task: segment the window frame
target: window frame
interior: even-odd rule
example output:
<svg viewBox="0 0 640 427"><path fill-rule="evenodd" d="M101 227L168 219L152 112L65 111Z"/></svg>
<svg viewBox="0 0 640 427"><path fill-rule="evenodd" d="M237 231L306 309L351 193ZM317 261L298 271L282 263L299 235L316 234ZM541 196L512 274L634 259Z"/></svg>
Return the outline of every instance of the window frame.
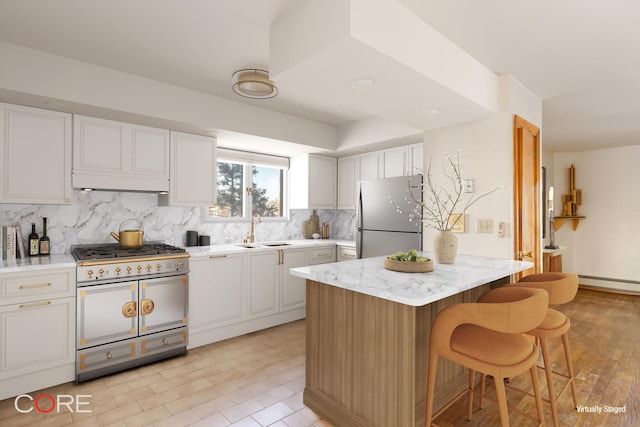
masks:
<svg viewBox="0 0 640 427"><path fill-rule="evenodd" d="M243 168L243 185L244 185L242 202L243 210L243 216L239 217L216 217L209 214L210 207L206 207L202 209L203 222L213 223L218 222L245 222L250 221L253 214L252 199L253 195L247 195L246 189L249 183L253 183L253 178L252 169L254 166L275 168L282 169L282 216L278 217L261 217L262 222L286 222L290 220L289 199L289 181L290 159L285 157L224 148L217 148L216 165L216 181L217 179L217 162L225 162L242 164Z"/></svg>

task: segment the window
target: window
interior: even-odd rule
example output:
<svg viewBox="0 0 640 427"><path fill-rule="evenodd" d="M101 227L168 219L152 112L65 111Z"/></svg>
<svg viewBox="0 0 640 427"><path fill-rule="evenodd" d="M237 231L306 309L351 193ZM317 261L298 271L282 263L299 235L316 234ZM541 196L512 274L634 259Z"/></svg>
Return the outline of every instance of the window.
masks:
<svg viewBox="0 0 640 427"><path fill-rule="evenodd" d="M289 160L285 158L225 149L219 149L217 165L217 200L216 205L209 208L209 220L221 219L227 220L240 219L248 219L256 213L264 219L286 219L287 215L285 203L286 199L286 180Z"/></svg>

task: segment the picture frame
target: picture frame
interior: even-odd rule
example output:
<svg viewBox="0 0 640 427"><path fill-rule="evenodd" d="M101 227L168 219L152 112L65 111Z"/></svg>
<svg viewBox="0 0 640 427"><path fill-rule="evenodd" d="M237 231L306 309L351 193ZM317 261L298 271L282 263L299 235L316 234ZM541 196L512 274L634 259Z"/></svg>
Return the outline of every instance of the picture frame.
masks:
<svg viewBox="0 0 640 427"><path fill-rule="evenodd" d="M448 224L451 231L455 233L465 233L466 229L466 215L462 213L451 213L448 219Z"/></svg>

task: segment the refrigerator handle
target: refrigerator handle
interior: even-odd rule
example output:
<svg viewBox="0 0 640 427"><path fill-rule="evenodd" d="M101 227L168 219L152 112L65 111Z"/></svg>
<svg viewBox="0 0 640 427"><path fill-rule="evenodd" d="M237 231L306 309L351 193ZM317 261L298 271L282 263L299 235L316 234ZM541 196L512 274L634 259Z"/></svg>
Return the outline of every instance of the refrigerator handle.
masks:
<svg viewBox="0 0 640 427"><path fill-rule="evenodd" d="M357 212L357 222L356 227L357 225L356 242L356 253L357 259L362 259L362 253L363 236L362 227L363 223L362 214L362 194L361 183L358 183L358 189Z"/></svg>

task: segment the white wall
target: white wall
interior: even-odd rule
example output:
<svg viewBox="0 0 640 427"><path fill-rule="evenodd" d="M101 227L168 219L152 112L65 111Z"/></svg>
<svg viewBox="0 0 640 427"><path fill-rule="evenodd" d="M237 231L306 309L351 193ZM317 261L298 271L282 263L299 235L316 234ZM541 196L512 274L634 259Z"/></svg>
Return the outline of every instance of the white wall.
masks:
<svg viewBox="0 0 640 427"><path fill-rule="evenodd" d="M555 212L562 212L562 195L568 192L568 168L574 162L576 169L576 188L582 189L582 205L578 209L578 214L587 217L581 221L577 230L573 231L569 221L555 234L556 244L569 247L568 253L563 256L563 269L583 275L624 280L640 281L640 267L639 256L640 228L637 222L640 209L640 195L635 187L640 181L640 169L637 164L640 157L640 145L635 146L570 153L554 153L554 176Z"/></svg>
<svg viewBox="0 0 640 427"><path fill-rule="evenodd" d="M450 127L424 132L425 168L432 157L432 175L436 178L441 179L442 164L445 154L455 155L456 150L460 148L462 179L473 179L479 195L498 186L504 185L508 187L486 197L471 207L467 214L467 232L458 235L458 253L513 259L513 178L514 174L513 141L514 113L519 115L537 126L541 126L541 101L514 79L509 76L501 76L501 94L502 112L489 118ZM493 234L477 233L477 219L493 219ZM425 229L424 248L431 249L436 232L431 229ZM506 222L506 235L501 239L497 234L499 221Z"/></svg>
<svg viewBox="0 0 640 427"><path fill-rule="evenodd" d="M64 102L69 107L67 111L100 117L174 129L189 132L198 132L202 129L220 129L332 150L337 148L336 129L332 126L262 108L257 107L141 77L0 41L0 57L2 61L2 71L0 75L0 99L15 103L14 96L29 99L28 96ZM43 108L42 104L33 106ZM131 120L127 114L136 118Z"/></svg>

